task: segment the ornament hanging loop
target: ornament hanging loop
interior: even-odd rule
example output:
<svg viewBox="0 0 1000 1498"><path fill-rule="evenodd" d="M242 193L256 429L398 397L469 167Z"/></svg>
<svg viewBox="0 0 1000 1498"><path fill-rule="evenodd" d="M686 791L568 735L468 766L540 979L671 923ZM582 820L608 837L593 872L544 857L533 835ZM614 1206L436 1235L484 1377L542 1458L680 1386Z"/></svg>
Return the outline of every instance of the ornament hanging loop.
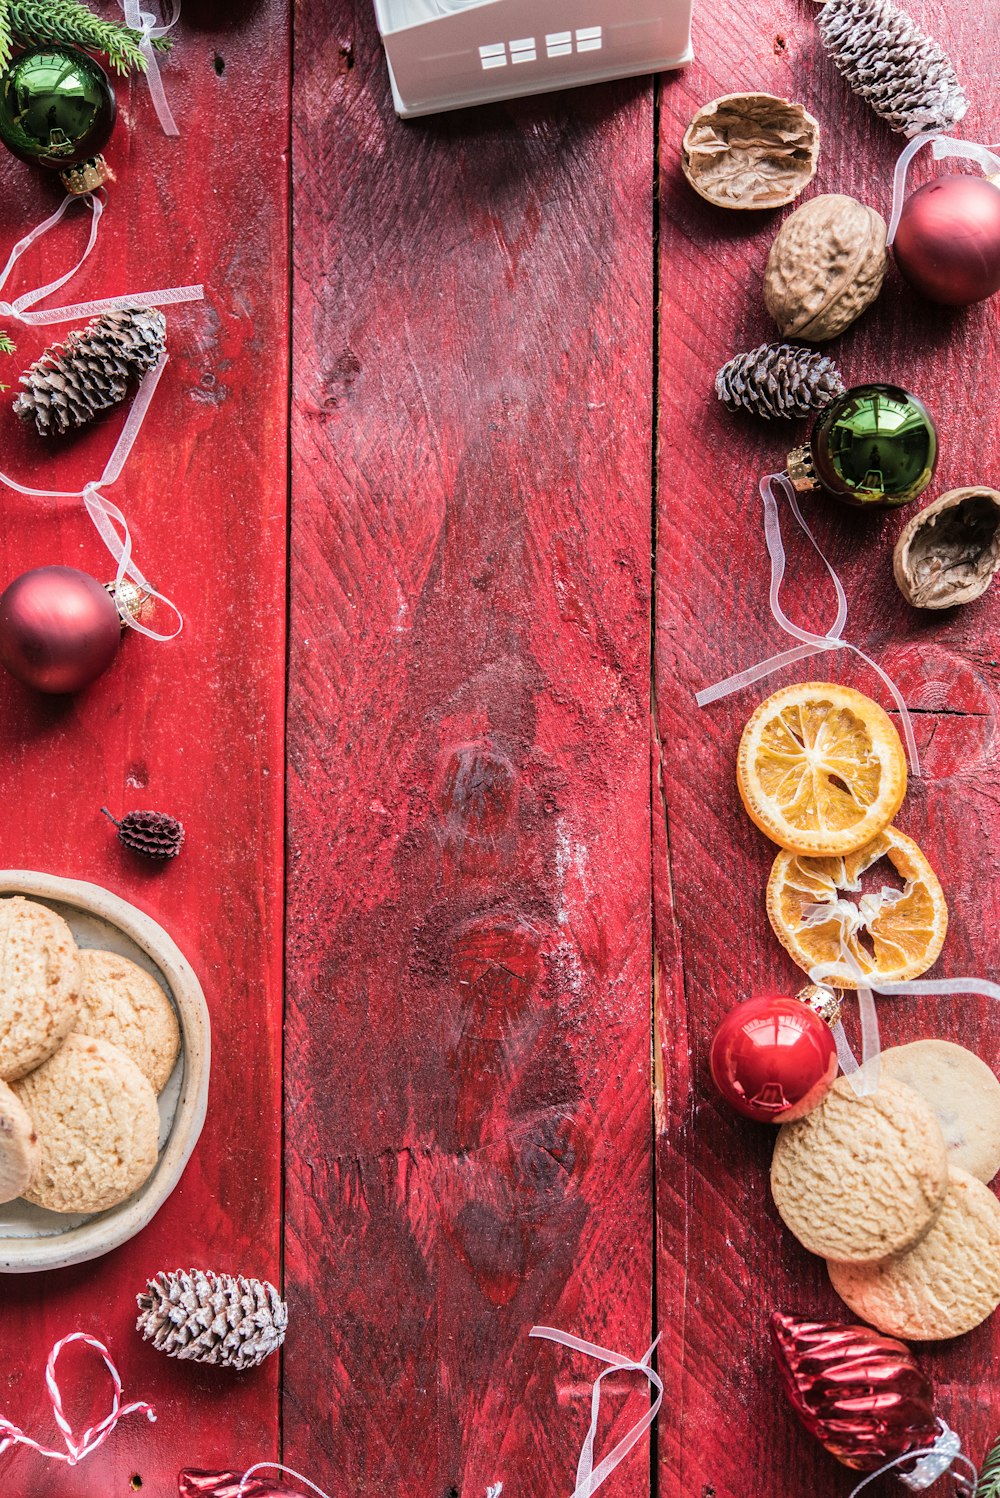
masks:
<svg viewBox="0 0 1000 1498"><path fill-rule="evenodd" d="M951 157L971 160L978 163L987 177L993 180L1000 174L1000 144L987 146L942 135L924 135L913 139L902 151L897 161L894 174L892 210L889 225L887 243L891 247L895 239L904 206L907 180L910 166L917 154L930 143L935 161L940 161Z"/></svg>
<svg viewBox="0 0 1000 1498"><path fill-rule="evenodd" d="M159 68L154 42L166 36L180 18L181 9L180 0L168 0L163 9L163 19L158 18L155 12L141 8L139 0L120 0L126 24L140 34L140 48L146 63L146 80L156 114L165 135L169 137L179 137L180 131L169 105Z"/></svg>

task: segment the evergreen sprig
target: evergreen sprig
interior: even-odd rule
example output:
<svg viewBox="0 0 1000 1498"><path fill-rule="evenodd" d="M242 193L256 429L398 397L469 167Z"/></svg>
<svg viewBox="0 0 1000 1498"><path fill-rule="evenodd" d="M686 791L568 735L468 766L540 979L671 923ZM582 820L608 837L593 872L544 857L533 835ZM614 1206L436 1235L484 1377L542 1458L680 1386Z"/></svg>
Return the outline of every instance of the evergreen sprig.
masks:
<svg viewBox="0 0 1000 1498"><path fill-rule="evenodd" d="M979 1476L978 1498L1000 1498L1000 1440L998 1438L985 1460Z"/></svg>
<svg viewBox="0 0 1000 1498"><path fill-rule="evenodd" d="M0 353L7 354L13 354L16 350L16 346L10 338L6 334L0 333Z"/></svg>
<svg viewBox="0 0 1000 1498"><path fill-rule="evenodd" d="M0 68L10 60L13 45L33 46L51 43L73 45L105 54L113 70L122 75L134 70L144 72L148 64L140 48L141 34L133 29L101 18L79 0L0 0ZM154 39L153 46L159 50L169 50L172 44L168 37Z"/></svg>

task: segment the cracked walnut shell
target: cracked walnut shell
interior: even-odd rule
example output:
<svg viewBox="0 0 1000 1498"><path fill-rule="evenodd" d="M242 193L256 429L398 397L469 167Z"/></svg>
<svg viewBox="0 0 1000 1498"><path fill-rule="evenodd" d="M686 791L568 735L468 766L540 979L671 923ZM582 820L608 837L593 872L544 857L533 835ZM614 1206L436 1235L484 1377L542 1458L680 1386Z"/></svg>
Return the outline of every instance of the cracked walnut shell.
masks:
<svg viewBox="0 0 1000 1498"><path fill-rule="evenodd" d="M717 206L740 210L773 209L793 202L815 175L819 153L819 123L800 105L770 94L750 93L725 95L702 107L691 121L682 141L681 165L686 178L700 196Z"/></svg>
<svg viewBox="0 0 1000 1498"><path fill-rule="evenodd" d="M787 217L773 244L765 273L764 294L767 308L784 336L818 342L830 340L845 330L870 306L881 290L888 262L886 221L876 211L846 195L832 194L813 198Z"/></svg>
<svg viewBox="0 0 1000 1498"><path fill-rule="evenodd" d="M1000 492L986 488L966 488L949 491L912 518L899 537L893 553L893 571L898 586L906 601L916 608L942 609L974 601L985 592L1000 564Z"/></svg>

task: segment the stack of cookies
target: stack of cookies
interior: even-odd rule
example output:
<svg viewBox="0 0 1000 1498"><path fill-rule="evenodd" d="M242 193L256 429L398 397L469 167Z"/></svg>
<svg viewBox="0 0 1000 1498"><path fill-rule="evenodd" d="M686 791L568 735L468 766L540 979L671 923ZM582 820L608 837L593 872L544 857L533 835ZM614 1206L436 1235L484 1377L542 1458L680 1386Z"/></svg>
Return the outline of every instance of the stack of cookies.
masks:
<svg viewBox="0 0 1000 1498"><path fill-rule="evenodd" d="M974 1329L1000 1305L1000 1204L988 1185L1000 1169L1000 1084L988 1066L970 1051L946 1041L925 1040L883 1052L880 1084L874 1093L860 1097L843 1076L813 1113L780 1129L771 1171L772 1194L784 1223L807 1249L826 1258L832 1285L854 1313L889 1336L918 1341L950 1338Z"/></svg>
<svg viewBox="0 0 1000 1498"><path fill-rule="evenodd" d="M180 1051L180 1031L172 1003L152 975L114 952L78 948L67 923L47 906L16 896L0 899L0 1203L23 1197L39 1206L61 1213L97 1213L124 1201L147 1180L158 1160L159 1116L157 1097L168 1081Z"/></svg>

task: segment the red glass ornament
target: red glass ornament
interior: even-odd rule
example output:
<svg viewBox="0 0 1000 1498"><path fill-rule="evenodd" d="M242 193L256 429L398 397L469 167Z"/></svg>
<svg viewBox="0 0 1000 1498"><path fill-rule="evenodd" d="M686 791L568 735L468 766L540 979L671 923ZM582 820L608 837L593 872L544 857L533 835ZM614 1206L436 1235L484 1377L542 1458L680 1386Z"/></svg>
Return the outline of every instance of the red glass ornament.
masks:
<svg viewBox="0 0 1000 1498"><path fill-rule="evenodd" d="M241 1474L230 1472L217 1472L192 1470L179 1473L179 1498L239 1498ZM243 1488L242 1498L304 1498L299 1490L276 1484L273 1479L265 1477L251 1477Z"/></svg>
<svg viewBox="0 0 1000 1498"><path fill-rule="evenodd" d="M73 693L90 684L112 663L121 641L121 619L113 599L101 584L84 572L65 566L45 566L26 572L12 582L0 596L0 660L10 673L27 685L45 693Z"/></svg>
<svg viewBox="0 0 1000 1498"><path fill-rule="evenodd" d="M739 1004L727 1014L715 1033L710 1052L711 1073L718 1089L731 1107L754 1120L779 1124L802 1118L820 1103L836 1078L838 1066L836 1047L830 1025L804 1001L788 995L765 993Z"/></svg>
<svg viewBox="0 0 1000 1498"><path fill-rule="evenodd" d="M776 1313L770 1318L773 1348L787 1397L802 1423L842 1464L859 1472L872 1472L910 1451L933 1447L939 1435L932 1383L903 1344L861 1325L812 1322Z"/></svg>
<svg viewBox="0 0 1000 1498"><path fill-rule="evenodd" d="M965 305L983 300L1000 290L1000 188L982 175L948 174L920 187L905 203L893 245L896 260L903 275L920 292L933 301L950 305Z"/></svg>

